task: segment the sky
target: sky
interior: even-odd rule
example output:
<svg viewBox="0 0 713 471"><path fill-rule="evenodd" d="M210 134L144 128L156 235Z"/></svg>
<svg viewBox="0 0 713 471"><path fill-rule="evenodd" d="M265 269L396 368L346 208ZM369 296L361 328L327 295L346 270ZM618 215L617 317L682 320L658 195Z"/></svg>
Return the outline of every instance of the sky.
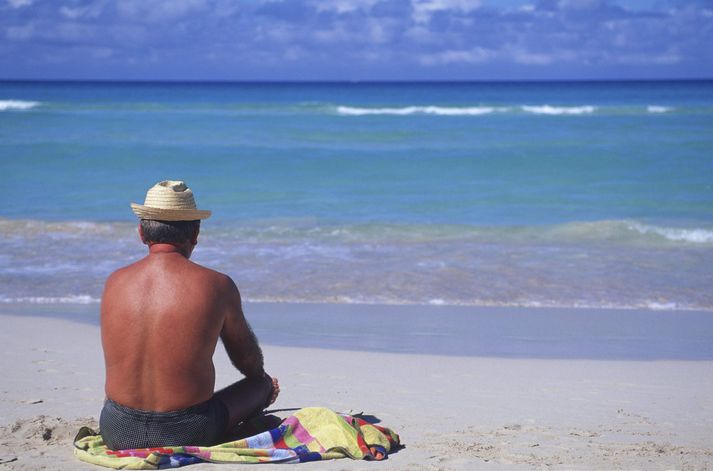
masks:
<svg viewBox="0 0 713 471"><path fill-rule="evenodd" d="M713 78L713 0L241 0L0 0L0 79L225 80L508 80Z"/></svg>

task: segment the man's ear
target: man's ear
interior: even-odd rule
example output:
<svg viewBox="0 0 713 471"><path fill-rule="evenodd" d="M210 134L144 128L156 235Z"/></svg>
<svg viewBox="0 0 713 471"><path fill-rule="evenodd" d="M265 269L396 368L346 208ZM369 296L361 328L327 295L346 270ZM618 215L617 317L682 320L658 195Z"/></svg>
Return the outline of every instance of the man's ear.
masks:
<svg viewBox="0 0 713 471"><path fill-rule="evenodd" d="M145 244L147 243L145 239L145 235L144 235L142 227L140 222L139 221L138 227L138 231L141 241Z"/></svg>
<svg viewBox="0 0 713 471"><path fill-rule="evenodd" d="M198 226L195 231L192 238L191 243L193 246L197 245L197 242L198 236L200 232L200 226Z"/></svg>

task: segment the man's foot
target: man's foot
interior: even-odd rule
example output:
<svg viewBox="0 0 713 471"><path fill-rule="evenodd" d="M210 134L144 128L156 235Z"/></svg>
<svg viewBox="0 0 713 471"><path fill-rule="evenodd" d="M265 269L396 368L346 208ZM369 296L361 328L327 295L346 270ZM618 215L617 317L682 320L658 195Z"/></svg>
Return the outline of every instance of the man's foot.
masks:
<svg viewBox="0 0 713 471"><path fill-rule="evenodd" d="M278 382L277 378L272 377L271 380L272 384L270 393L266 404L265 407L267 407L274 403L278 396L280 392L279 382Z"/></svg>

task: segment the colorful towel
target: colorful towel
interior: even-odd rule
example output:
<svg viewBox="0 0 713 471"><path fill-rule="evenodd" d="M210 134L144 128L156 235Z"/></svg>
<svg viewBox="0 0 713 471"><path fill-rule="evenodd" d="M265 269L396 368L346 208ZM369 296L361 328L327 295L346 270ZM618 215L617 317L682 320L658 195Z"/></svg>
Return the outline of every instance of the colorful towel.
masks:
<svg viewBox="0 0 713 471"><path fill-rule="evenodd" d="M106 448L100 435L86 427L82 428L75 439L75 455L82 461L117 469L165 469L203 462L224 463L294 463L342 458L377 460L384 459L392 448L399 445L399 436L390 429L371 424L361 418L337 413L325 408L314 407L301 409L286 419L277 428L243 439L214 446L183 446L113 451Z"/></svg>

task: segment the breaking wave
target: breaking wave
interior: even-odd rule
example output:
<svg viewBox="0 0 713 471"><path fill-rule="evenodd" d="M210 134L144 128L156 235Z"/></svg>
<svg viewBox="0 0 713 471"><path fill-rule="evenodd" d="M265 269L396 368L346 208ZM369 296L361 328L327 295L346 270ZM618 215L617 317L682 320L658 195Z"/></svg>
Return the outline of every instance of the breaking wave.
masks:
<svg viewBox="0 0 713 471"><path fill-rule="evenodd" d="M590 115L594 114L635 115L658 114L686 111L682 109L670 106L655 105L617 106L595 106L591 105L559 106L546 104L542 105L522 105L500 106L496 105L482 106L447 106L425 105L369 107L349 106L341 105L325 109L330 112L345 116L388 115L397 116L420 115L451 116L471 116L490 115L498 113L516 114L521 113L534 115L567 116Z"/></svg>
<svg viewBox="0 0 713 471"><path fill-rule="evenodd" d="M39 102L32 101L10 100L0 100L0 111L19 110L28 110L40 105Z"/></svg>
<svg viewBox="0 0 713 471"><path fill-rule="evenodd" d="M678 242L701 243L713 243L713 231L697 228L690 229L686 228L675 228L654 226L637 223L630 223L629 228L643 234L653 234L661 236L668 240Z"/></svg>
<svg viewBox="0 0 713 471"><path fill-rule="evenodd" d="M590 105L580 106L558 106L544 105L534 106L524 105L519 107L481 106L448 107L444 106L414 106L399 107L370 107L336 106L336 112L341 115L350 116L379 115L394 115L398 116L415 115L464 116L475 116L506 112L516 112L518 109L526 113L546 115L577 115L594 113L598 108Z"/></svg>
<svg viewBox="0 0 713 471"><path fill-rule="evenodd" d="M647 111L650 113L665 113L671 111L675 108L671 107L654 105L650 105L648 106L647 107Z"/></svg>
<svg viewBox="0 0 713 471"><path fill-rule="evenodd" d="M487 107L478 106L474 107L453 107L431 106L414 106L387 108L366 108L360 107L338 106L336 111L342 115L358 116L365 115L408 115L419 114L442 115L446 116L481 115L488 114L499 111L505 111L509 108Z"/></svg>
<svg viewBox="0 0 713 471"><path fill-rule="evenodd" d="M550 115L571 115L590 114L596 111L598 109L593 106L584 106L562 107L546 105L542 105L540 106L521 106L522 110L528 113Z"/></svg>

